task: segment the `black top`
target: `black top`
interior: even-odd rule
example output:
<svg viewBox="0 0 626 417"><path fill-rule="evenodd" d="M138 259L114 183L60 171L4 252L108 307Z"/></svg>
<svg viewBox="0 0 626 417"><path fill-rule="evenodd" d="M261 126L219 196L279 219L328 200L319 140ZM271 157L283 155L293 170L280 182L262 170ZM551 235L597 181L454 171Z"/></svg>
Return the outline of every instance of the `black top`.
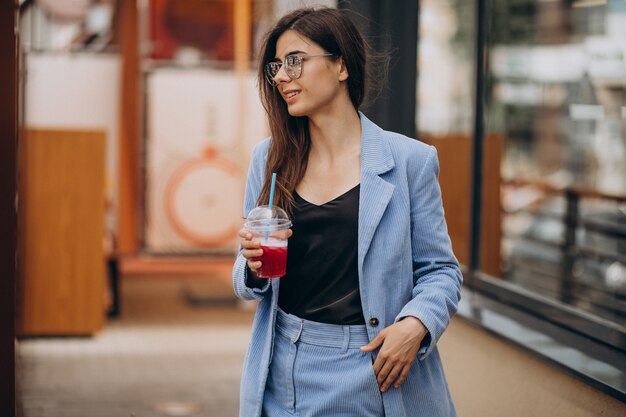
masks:
<svg viewBox="0 0 626 417"><path fill-rule="evenodd" d="M335 199L319 206L308 202L294 192L295 206L293 212L293 234L288 243L287 275L281 278L278 304L285 312L293 314L301 318L319 322L345 325L364 324L359 289L357 260L358 232L359 184Z"/></svg>

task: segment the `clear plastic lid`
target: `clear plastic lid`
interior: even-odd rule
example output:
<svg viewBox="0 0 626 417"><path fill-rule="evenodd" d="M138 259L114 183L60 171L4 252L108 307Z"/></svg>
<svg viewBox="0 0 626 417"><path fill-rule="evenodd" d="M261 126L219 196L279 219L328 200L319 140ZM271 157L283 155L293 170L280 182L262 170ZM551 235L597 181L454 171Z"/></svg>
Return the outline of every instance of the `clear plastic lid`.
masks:
<svg viewBox="0 0 626 417"><path fill-rule="evenodd" d="M279 207L274 206L270 209L266 204L255 208L250 211L246 219L245 225L244 227L248 230L256 232L274 231L288 229L292 224L286 212Z"/></svg>

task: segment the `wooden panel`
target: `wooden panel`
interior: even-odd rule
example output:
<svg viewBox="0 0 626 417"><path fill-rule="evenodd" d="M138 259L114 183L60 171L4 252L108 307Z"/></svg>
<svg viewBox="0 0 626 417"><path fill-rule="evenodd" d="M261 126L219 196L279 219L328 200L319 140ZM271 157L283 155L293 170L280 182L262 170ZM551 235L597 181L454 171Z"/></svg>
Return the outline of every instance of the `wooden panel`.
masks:
<svg viewBox="0 0 626 417"><path fill-rule="evenodd" d="M21 233L20 250L21 283L18 322L18 335L90 335L103 326L105 313L105 263L103 247L105 208L105 132L99 131L26 130L20 150L19 212Z"/></svg>
<svg viewBox="0 0 626 417"><path fill-rule="evenodd" d="M461 263L468 265L469 259L470 232L471 180L471 140L468 136L456 135L441 136L420 138L426 143L434 145L438 151L440 163L440 181L446 218L454 252ZM498 135L485 136L483 164L483 190L481 223L481 269L491 275L499 278L501 272L500 261L501 226L500 191L500 165L502 150L502 140Z"/></svg>
<svg viewBox="0 0 626 417"><path fill-rule="evenodd" d="M139 226L140 167L140 140L141 102L140 94L141 90L137 0L117 0L117 9L120 14L118 30L120 34L120 46L122 58L122 67L120 88L119 127L119 141L118 148L119 168L117 238L117 254L136 253L139 248L139 238L138 234Z"/></svg>

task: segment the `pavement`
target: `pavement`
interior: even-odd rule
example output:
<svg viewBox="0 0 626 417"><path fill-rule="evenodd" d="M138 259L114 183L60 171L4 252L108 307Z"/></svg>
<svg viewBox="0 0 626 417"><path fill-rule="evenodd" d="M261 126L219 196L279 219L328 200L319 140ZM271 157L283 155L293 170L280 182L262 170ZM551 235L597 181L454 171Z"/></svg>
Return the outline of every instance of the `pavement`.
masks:
<svg viewBox="0 0 626 417"><path fill-rule="evenodd" d="M54 337L21 339L17 344L18 399L22 417L145 417L178 416L230 417L238 415L239 381L251 325L254 305L237 303L227 280L200 276L177 277L160 275L123 277L121 284L121 315L110 320L102 331L92 337Z"/></svg>

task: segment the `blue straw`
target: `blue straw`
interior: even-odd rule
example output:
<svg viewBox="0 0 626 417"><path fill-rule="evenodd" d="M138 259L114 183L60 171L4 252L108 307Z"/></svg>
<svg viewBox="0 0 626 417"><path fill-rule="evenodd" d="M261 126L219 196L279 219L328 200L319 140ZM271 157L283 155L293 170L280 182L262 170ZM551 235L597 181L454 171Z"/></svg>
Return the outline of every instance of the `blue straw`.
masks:
<svg viewBox="0 0 626 417"><path fill-rule="evenodd" d="M270 191L269 202L268 206L271 211L272 208L274 195L276 179L277 174L276 173L272 173L271 184Z"/></svg>
<svg viewBox="0 0 626 417"><path fill-rule="evenodd" d="M269 201L268 207L271 213L272 208L275 189L276 178L277 174L276 173L272 173L271 182L270 192ZM269 231L265 231L265 240L269 239L268 238ZM269 223L268 221L268 225L269 227Z"/></svg>

